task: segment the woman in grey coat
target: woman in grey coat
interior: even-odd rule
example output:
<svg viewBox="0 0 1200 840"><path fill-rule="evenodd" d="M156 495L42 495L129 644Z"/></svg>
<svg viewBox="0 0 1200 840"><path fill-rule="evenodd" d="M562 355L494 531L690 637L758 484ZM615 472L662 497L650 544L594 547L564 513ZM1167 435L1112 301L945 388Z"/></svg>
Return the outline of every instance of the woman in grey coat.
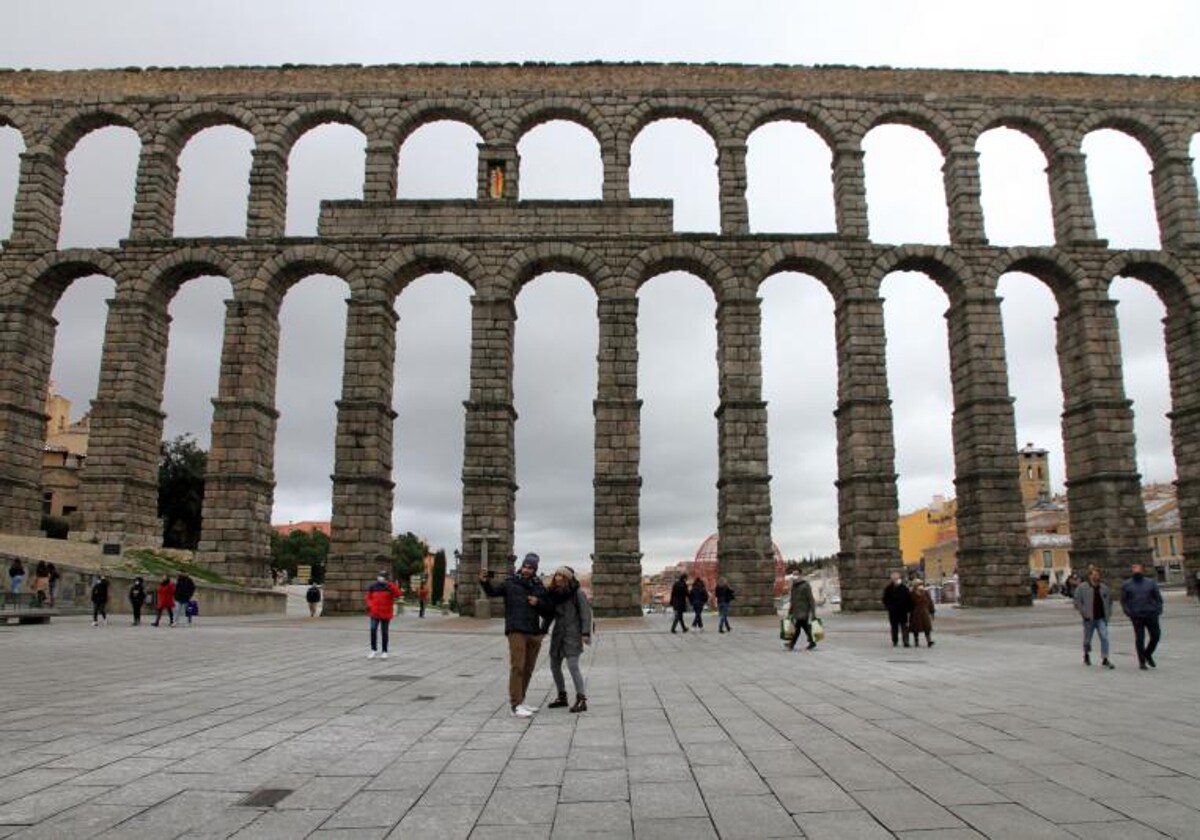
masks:
<svg viewBox="0 0 1200 840"><path fill-rule="evenodd" d="M569 711L574 713L587 711L587 702L585 682L578 662L585 646L590 644L592 628L592 609L575 576L573 569L564 565L555 571L549 586L550 602L554 606L553 625L550 642L550 663L552 675L558 691L557 698L548 704L548 708L560 708L569 705L562 667L565 658L576 692L576 700Z"/></svg>

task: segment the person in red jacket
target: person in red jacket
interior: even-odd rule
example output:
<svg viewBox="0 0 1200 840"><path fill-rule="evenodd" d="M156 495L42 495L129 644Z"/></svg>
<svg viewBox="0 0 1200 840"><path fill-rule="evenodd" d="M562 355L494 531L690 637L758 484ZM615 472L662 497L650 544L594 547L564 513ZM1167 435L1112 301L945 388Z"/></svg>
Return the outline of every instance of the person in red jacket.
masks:
<svg viewBox="0 0 1200 840"><path fill-rule="evenodd" d="M373 660L377 655L377 629L382 646L381 658L388 659L389 624L394 615L394 602L402 597L402 592L396 583L387 580L386 572L378 572L376 581L368 586L365 596L365 600L370 621L370 642L371 648L368 658Z"/></svg>
<svg viewBox="0 0 1200 840"><path fill-rule="evenodd" d="M163 610L167 611L169 619L169 626L174 626L174 605L175 587L169 576L165 576L157 589L155 601L156 611L156 619L152 626L159 626Z"/></svg>

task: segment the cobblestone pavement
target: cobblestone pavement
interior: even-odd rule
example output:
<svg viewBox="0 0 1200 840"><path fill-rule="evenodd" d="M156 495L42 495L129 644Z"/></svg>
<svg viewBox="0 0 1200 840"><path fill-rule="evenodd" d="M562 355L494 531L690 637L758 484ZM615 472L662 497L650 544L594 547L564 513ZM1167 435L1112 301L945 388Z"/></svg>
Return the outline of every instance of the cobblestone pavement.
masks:
<svg viewBox="0 0 1200 840"><path fill-rule="evenodd" d="M1087 838L1200 837L1200 675L1200 609L1173 594L1156 671L1137 670L1128 623L1113 625L1115 672L1081 666L1078 621L1061 601L1018 611L939 611L935 648L892 649L878 616L829 616L829 636L815 653L784 652L773 620L735 620L735 632L669 635L664 616L605 622L585 661L592 709L581 716L544 708L528 722L510 717L506 700L506 649L499 624L407 613L396 620L390 660L366 660L366 620L298 617L203 619L193 628L99 627L73 617L45 626L0 627L0 837L115 838L471 837L808 838ZM530 694L543 704L551 684L544 654Z"/></svg>

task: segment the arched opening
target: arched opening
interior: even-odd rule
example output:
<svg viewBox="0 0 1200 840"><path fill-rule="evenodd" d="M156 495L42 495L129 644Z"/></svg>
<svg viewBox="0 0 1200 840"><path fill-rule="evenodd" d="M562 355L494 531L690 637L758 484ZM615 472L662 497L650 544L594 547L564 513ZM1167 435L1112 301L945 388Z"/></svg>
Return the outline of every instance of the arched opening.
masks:
<svg viewBox="0 0 1200 840"><path fill-rule="evenodd" d="M839 551L837 494L836 490L838 445L834 410L837 405L837 362L833 298L823 284L809 276L792 272L782 272L770 277L759 287L762 300L762 392L769 411L769 462L772 476L771 491L773 538L789 559L831 556Z"/></svg>
<svg viewBox="0 0 1200 840"><path fill-rule="evenodd" d="M216 276L198 276L182 285L169 304L170 326L162 409L165 415L163 436L168 441L185 434L194 438L199 446L207 451L210 447L213 406L211 401L218 391L226 301L232 297L232 286L227 278Z"/></svg>
<svg viewBox="0 0 1200 840"><path fill-rule="evenodd" d="M1016 245L1054 245L1054 228L1046 170L1048 161L1035 141L1022 131L999 127L983 133L975 144L979 159L981 198L986 235L990 244L1001 246Z"/></svg>
<svg viewBox="0 0 1200 840"><path fill-rule="evenodd" d="M1058 304L1053 292L1042 280L1022 272L1010 272L1001 276L996 293L1001 299L1001 309L1010 395L1014 398L1015 427L1018 448L1031 443L1034 448L1046 450L1051 498L1065 492L1066 468L1062 432L1063 388L1057 353L1057 324Z"/></svg>
<svg viewBox="0 0 1200 840"><path fill-rule="evenodd" d="M274 455L275 485L273 523L331 520L332 493L330 477L334 471L336 427L336 402L341 395L348 288L342 279L326 275L311 275L297 282L286 294L279 313L280 331L275 404L279 412Z"/></svg>
<svg viewBox="0 0 1200 840"><path fill-rule="evenodd" d="M1086 157L1087 178L1098 236L1107 240L1112 248L1160 248L1160 237L1150 174L1152 162L1146 150L1139 141L1124 132L1113 129L1102 129L1090 133L1083 139L1082 150Z"/></svg>
<svg viewBox="0 0 1200 840"><path fill-rule="evenodd" d="M519 554L533 550L556 565L568 564L578 572L589 569L593 540L594 419L592 406L597 392L596 360L598 341L595 294L587 281L577 275L547 271L524 286L516 299L518 317L514 342L514 396L518 418L515 431L517 494L514 550Z"/></svg>
<svg viewBox="0 0 1200 840"><path fill-rule="evenodd" d="M392 522L394 533L412 532L421 536L432 549L444 548L449 556L459 544L461 527L462 476L465 415L462 404L470 395L471 287L454 274L434 274L421 277L408 284L397 298L397 351L393 385L393 405L396 412L393 457L396 487Z"/></svg>
<svg viewBox="0 0 1200 840"><path fill-rule="evenodd" d="M631 146L630 189L632 197L669 198L674 202L674 231L718 232L720 228L719 192L716 146L711 136L696 124L684 119L666 118L652 121L638 133Z"/></svg>
<svg viewBox="0 0 1200 840"><path fill-rule="evenodd" d="M320 201L330 199L361 199L363 192L366 140L362 132L352 126L341 124L325 124L307 131L292 147L288 161L286 236L316 236Z"/></svg>
<svg viewBox="0 0 1200 840"><path fill-rule="evenodd" d="M49 420L42 458L42 512L46 515L69 518L80 509L82 474L86 467L92 401L97 396L108 303L115 291L115 282L105 275L91 275L74 280L58 300L52 315L57 322L50 375L46 390Z"/></svg>
<svg viewBox="0 0 1200 840"><path fill-rule="evenodd" d="M62 249L73 247L114 247L129 234L135 198L137 171L141 145L137 132L125 127L109 126L92 131L78 141L66 158L66 175L58 247Z"/></svg>
<svg viewBox="0 0 1200 840"><path fill-rule="evenodd" d="M892 402L898 501L901 518L924 510L952 524L952 509L943 508L954 495L954 453L952 433L953 399L950 374L949 347L944 316L948 303L943 290L925 274L917 272L895 272L886 276L881 287L884 303L888 387ZM901 550L908 565L919 561L921 547L907 540L903 525L901 529Z"/></svg>
<svg viewBox="0 0 1200 840"><path fill-rule="evenodd" d="M924 132L906 125L884 124L872 129L863 140L865 189L868 201L868 222L871 241L885 243L949 244L948 211L942 172L943 156L935 142Z"/></svg>
<svg viewBox="0 0 1200 840"><path fill-rule="evenodd" d="M404 199L449 199L458 198L473 199L477 197L478 144L483 140L475 129L465 123L453 120L439 120L424 124L407 136L400 149L398 166L397 197Z"/></svg>
<svg viewBox="0 0 1200 840"><path fill-rule="evenodd" d="M1115 277L1109 287L1109 297L1116 302L1125 392L1133 404L1134 428L1137 450L1137 465L1144 486L1169 485L1177 478L1168 414L1171 410L1170 382L1163 323L1167 312L1159 295L1145 282L1131 277Z"/></svg>
<svg viewBox="0 0 1200 840"><path fill-rule="evenodd" d="M177 237L245 236L249 193L249 182L254 144L253 136L244 130L228 124L202 130L191 137L178 158L179 174L173 230Z"/></svg>
<svg viewBox="0 0 1200 840"><path fill-rule="evenodd" d="M794 233L835 232L836 226L832 176L832 152L822 137L805 124L782 120L763 124L749 136L747 143L747 199L751 233L789 232Z"/></svg>
<svg viewBox="0 0 1200 840"><path fill-rule="evenodd" d="M1192 137L1189 147L1189 156L1192 162L1192 171L1193 177L1196 182L1197 194L1200 195L1200 159L1200 132L1196 132ZM1197 206L1197 212L1200 213L1200 206Z"/></svg>
<svg viewBox="0 0 1200 840"><path fill-rule="evenodd" d="M11 237L16 194L18 189L20 165L20 155L26 150L23 138L18 130L10 126L0 126L0 242Z"/></svg>
<svg viewBox="0 0 1200 840"><path fill-rule="evenodd" d="M674 271L655 276L639 289L638 330L639 363L638 390L643 402L641 414L641 544L644 572L651 574L681 561L691 561L698 545L717 530L717 491L718 463L716 409L719 401L716 361L715 299L709 288L695 275Z"/></svg>
<svg viewBox="0 0 1200 840"><path fill-rule="evenodd" d="M601 199L603 186L603 163L599 142L587 128L575 122L558 119L540 124L525 133L517 144L520 163L520 195L522 199L573 199L578 200Z"/></svg>

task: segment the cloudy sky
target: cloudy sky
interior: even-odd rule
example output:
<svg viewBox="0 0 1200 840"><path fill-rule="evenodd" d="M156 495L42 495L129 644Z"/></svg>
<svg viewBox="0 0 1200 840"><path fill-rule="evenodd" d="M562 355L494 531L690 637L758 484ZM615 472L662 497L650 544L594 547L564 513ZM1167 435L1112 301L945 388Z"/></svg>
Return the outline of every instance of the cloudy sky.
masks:
<svg viewBox="0 0 1200 840"><path fill-rule="evenodd" d="M725 0L617 0L591 5L545 0L338 3L315 0L212 0L205 2L43 0L14 7L0 32L0 63L13 67L60 68L234 64L625 60L862 65L1200 75L1200 6L1187 0L1027 2L983 4L881 0L729 2ZM518 503L516 549L585 567L592 543L592 401L595 391L595 297L582 278L548 273L525 288L518 300L516 364ZM689 557L716 525L716 388L714 300L697 278L672 273L652 280L640 294L640 393L643 399L642 544L649 570ZM832 300L814 279L786 273L764 284L764 396L769 402L775 538L788 557L837 551ZM416 531L437 547L458 547L462 418L468 376L469 288L453 276L422 277L399 298L395 528ZM283 303L275 522L329 518L334 409L339 390L347 288L337 277L308 277ZM897 274L885 280L889 375L894 403L901 507L907 511L954 492L944 295L923 274ZM822 232L834 229L828 149L801 125L769 125L750 138L749 200L753 231ZM1001 284L1019 444L1030 441L1051 450L1055 488L1062 487L1061 394L1054 354L1054 301L1044 286L1028 276L1010 275ZM879 242L945 242L946 216L937 148L912 129L884 125L866 138L866 164L871 236ZM168 436L190 432L207 446L227 281L204 277L186 285L174 302L165 402ZM1140 467L1146 480L1173 480L1161 304L1140 282L1119 279L1112 288L1119 305L1127 391L1136 404ZM635 196L673 197L677 230L717 229L715 150L710 139L692 125L669 120L650 125L635 142L630 183ZM72 154L61 245L111 245L127 233L138 142L127 132L109 128L89 135ZM979 141L988 236L996 244L1045 244L1052 240L1043 158L1024 135L997 129ZM244 230L249 137L220 127L198 135L184 152L176 230L182 235L240 235ZM1146 154L1124 135L1098 131L1085 144L1099 230L1116 246L1157 246ZM312 234L319 199L361 195L363 140L351 129L332 125L308 134L290 161L288 233ZM520 145L522 198L598 198L601 173L596 142L578 127L553 122L528 134ZM473 196L477 136L464 125L438 123L417 132L401 151L400 198ZM109 280L90 277L72 286L55 313L61 322L53 378L82 411L94 395ZM0 128L0 237L7 235L21 138Z"/></svg>

